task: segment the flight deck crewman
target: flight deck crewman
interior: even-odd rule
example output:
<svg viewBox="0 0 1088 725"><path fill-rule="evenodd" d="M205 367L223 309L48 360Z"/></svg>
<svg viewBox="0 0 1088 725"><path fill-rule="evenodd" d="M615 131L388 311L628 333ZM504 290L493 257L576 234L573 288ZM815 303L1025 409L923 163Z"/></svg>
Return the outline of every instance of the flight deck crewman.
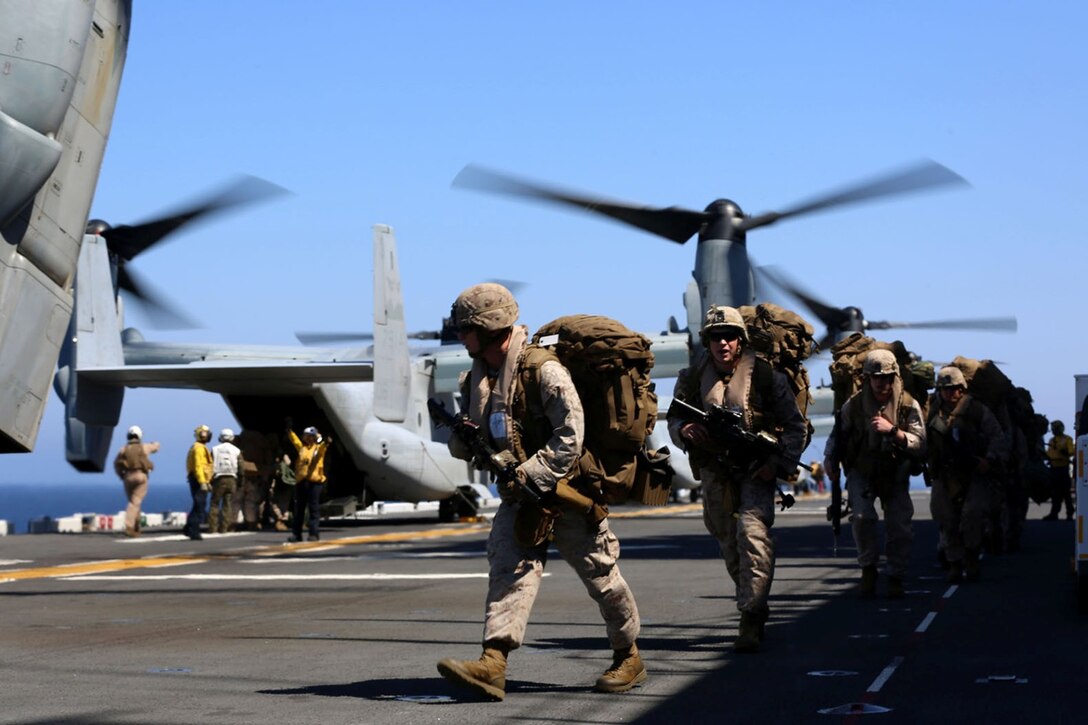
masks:
<svg viewBox="0 0 1088 725"><path fill-rule="evenodd" d="M114 462L115 471L122 480L128 501L125 520L126 524L125 535L131 537L139 536L140 531L140 510L141 504L147 493L148 481L148 474L155 466L148 456L161 448L158 442L142 443L143 433L141 427L133 425L127 430L127 443L118 453Z"/></svg>
<svg viewBox="0 0 1088 725"><path fill-rule="evenodd" d="M227 533L231 531L236 517L233 501L239 480L243 475L245 461L241 450L233 444L234 434L230 428L223 428L219 436L219 444L212 448L213 468L211 506L209 517L209 533Z"/></svg>
<svg viewBox="0 0 1088 725"><path fill-rule="evenodd" d="M317 428L312 426L305 428L301 441L291 428L289 419L287 425L287 433L298 454L295 472L295 501L292 525L293 532L287 541L292 542L302 542L302 530L307 507L309 511L308 540L315 541L320 540L320 501L326 478L324 467L327 450L332 441L331 437L322 437Z"/></svg>
<svg viewBox="0 0 1088 725"><path fill-rule="evenodd" d="M451 312L459 337L474 363L462 386L462 410L487 434L494 449L509 453L517 463L518 480L531 480L545 492L554 491L575 465L583 449L585 421L582 405L569 372L550 351L539 347L527 352L527 329L516 325L519 307L509 290L494 282L469 287L455 301ZM533 544L516 535L518 515L530 516L535 510L521 508L516 484L500 489L502 500L493 522L488 541L489 584L486 598L482 656L477 660L441 659L437 669L447 679L494 700L503 700L508 653L521 646L530 612L541 583L548 550L547 538ZM604 517L589 516L588 512L563 511L554 522L554 546L576 573L599 608L613 652L612 665L595 681L597 692L625 692L647 678L636 644L641 625L635 600L618 567L619 543ZM469 461L472 452L454 435L448 444L452 455Z"/></svg>
<svg viewBox="0 0 1088 725"><path fill-rule="evenodd" d="M1076 450L1073 438L1065 434L1064 422L1056 420L1051 423L1052 438L1047 443L1046 452L1051 478L1051 489L1052 503L1050 513L1042 518L1046 520L1057 520L1064 501L1067 519L1072 519L1074 509L1071 491L1072 483L1070 468Z"/></svg>
<svg viewBox="0 0 1088 725"><path fill-rule="evenodd" d="M187 479L192 500L192 505L182 532L192 540L202 540L201 527L206 518L207 506L207 497L210 490L213 470L212 455L206 444L211 440L211 429L206 425L200 425L194 431L195 442L189 450L186 460Z"/></svg>
<svg viewBox="0 0 1088 725"><path fill-rule="evenodd" d="M851 509L852 530L862 571L860 590L861 596L870 597L875 593L880 552L877 530L876 498L880 500L885 519L889 598L900 598L905 595L903 582L911 554L913 505L909 493L911 468L919 469L925 450L925 426L920 405L904 390L898 364L893 352L877 348L869 352L864 362L862 389L844 403L837 419L837 427L828 439L825 449L825 467L832 481L838 483L841 465L845 468Z"/></svg>
<svg viewBox="0 0 1088 725"><path fill-rule="evenodd" d="M737 652L758 652L769 613L768 600L774 572L774 546L770 531L775 516L774 499L778 477L786 478L795 473L808 427L785 375L775 370L748 347L747 328L739 311L733 307L713 306L708 309L700 335L705 349L693 365L678 374L673 397L704 411L716 404L740 413L745 428L754 433L779 431L779 456L754 461L747 451L726 450L704 425L669 416L668 425L672 441L688 452L692 470L703 485L704 525L718 543L729 574L736 587L736 605L741 614L738 636L733 645Z"/></svg>

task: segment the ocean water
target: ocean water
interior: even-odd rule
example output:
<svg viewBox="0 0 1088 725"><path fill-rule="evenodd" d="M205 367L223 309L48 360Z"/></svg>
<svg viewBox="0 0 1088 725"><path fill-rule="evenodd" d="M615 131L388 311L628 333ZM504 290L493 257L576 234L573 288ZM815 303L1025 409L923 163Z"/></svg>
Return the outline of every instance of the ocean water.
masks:
<svg viewBox="0 0 1088 725"><path fill-rule="evenodd" d="M118 480L116 484L100 483L48 483L28 484L10 483L0 484L0 519L8 521L10 533L26 534L30 520L48 516L57 518L77 513L115 514L126 509L127 501L122 484ZM192 505L187 484L169 483L158 484L152 479L142 506L143 512L188 511Z"/></svg>

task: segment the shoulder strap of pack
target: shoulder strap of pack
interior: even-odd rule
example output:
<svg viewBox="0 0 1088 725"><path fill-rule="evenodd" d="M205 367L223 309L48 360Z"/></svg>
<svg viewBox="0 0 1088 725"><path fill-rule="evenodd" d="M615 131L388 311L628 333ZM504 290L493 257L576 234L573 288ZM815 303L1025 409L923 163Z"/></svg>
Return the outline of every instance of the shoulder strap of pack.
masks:
<svg viewBox="0 0 1088 725"><path fill-rule="evenodd" d="M758 390L763 401L769 401L773 399L773 379L774 369L770 363L761 357L756 356L755 360L752 383L754 389Z"/></svg>
<svg viewBox="0 0 1088 725"><path fill-rule="evenodd" d="M897 415L897 426L905 430L909 423L909 415L914 406L915 400L905 388L901 393Z"/></svg>
<svg viewBox="0 0 1088 725"><path fill-rule="evenodd" d="M700 391L700 383L703 371L709 363L709 354L704 350L687 370L683 378L684 385L682 391L685 401L700 408L702 407L702 401Z"/></svg>

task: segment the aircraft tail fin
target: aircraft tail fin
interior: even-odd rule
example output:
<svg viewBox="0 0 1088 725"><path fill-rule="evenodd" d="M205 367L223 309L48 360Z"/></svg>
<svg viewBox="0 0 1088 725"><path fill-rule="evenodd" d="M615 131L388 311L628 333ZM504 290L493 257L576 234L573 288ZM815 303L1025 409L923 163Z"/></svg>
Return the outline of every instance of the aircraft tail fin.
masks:
<svg viewBox="0 0 1088 725"><path fill-rule="evenodd" d="M65 405L65 440L67 460L79 471L100 472L105 469L114 427L119 421L124 393L123 386L95 382L81 377L79 371L97 367L112 367L124 364L121 336L122 320L112 267L105 240L97 235L86 235L81 247L74 287L74 309L67 338L62 348L53 386Z"/></svg>
<svg viewBox="0 0 1088 725"><path fill-rule="evenodd" d="M374 298L374 390L373 403L375 416L385 422L403 422L407 414L409 391L410 360L397 253L394 233L391 227L379 224L373 226Z"/></svg>

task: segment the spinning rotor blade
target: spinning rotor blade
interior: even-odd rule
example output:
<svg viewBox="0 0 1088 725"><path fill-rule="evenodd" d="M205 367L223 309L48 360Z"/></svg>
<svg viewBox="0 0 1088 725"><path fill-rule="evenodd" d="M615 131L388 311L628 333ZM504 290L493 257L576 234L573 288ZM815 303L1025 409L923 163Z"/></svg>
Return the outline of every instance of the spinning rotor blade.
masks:
<svg viewBox="0 0 1088 725"><path fill-rule="evenodd" d="M844 308L835 307L821 301L790 278L783 272L776 267L756 267L757 273L769 280L775 285L800 301L826 327L833 330L845 330L852 317Z"/></svg>
<svg viewBox="0 0 1088 725"><path fill-rule="evenodd" d="M540 199L559 204L576 207L612 218L681 244L685 242L698 232L703 223L710 218L708 214L676 207L660 208L626 203L602 198L579 195L553 188L546 187L474 165L467 165L454 180L452 186L533 199Z"/></svg>
<svg viewBox="0 0 1088 725"><path fill-rule="evenodd" d="M771 212L749 217L738 223L737 228L744 231L772 224L782 219L853 203L887 196L898 195L944 185L969 184L964 178L944 166L933 161L925 161L915 166L856 184L796 205L781 212Z"/></svg>
<svg viewBox="0 0 1088 725"><path fill-rule="evenodd" d="M838 334L850 332L906 328L923 329L940 329L979 330L999 332L1014 332L1018 329L1016 317L964 319L912 322L868 321L859 308L854 307L836 308L819 300L779 269L771 267L758 267L758 273L805 305L827 329L827 333L817 342L821 350L828 350L835 342Z"/></svg>
<svg viewBox="0 0 1088 725"><path fill-rule="evenodd" d="M294 333L296 337L303 345L314 345L331 344L345 342L356 342L371 341L374 337L373 333L357 332L309 332L302 331ZM425 340L441 340L441 331L420 331L407 334L408 339Z"/></svg>
<svg viewBox="0 0 1088 725"><path fill-rule="evenodd" d="M117 275L118 288L127 292L140 302L143 309L155 326L162 329L193 329L199 326L194 321L160 296L149 291L150 287L146 284L138 281L137 277L122 264L118 264Z"/></svg>
<svg viewBox="0 0 1088 725"><path fill-rule="evenodd" d="M918 322L866 321L866 329L891 329L898 328L939 329L984 330L998 332L1016 332L1018 328L1017 319L1013 317L1004 317L1000 318L983 318Z"/></svg>
<svg viewBox="0 0 1088 725"><path fill-rule="evenodd" d="M286 192L283 188L255 177L245 176L206 199L189 206L171 215L135 225L120 225L106 230L101 234L107 241L109 250L123 259L130 260L184 226L203 217Z"/></svg>

